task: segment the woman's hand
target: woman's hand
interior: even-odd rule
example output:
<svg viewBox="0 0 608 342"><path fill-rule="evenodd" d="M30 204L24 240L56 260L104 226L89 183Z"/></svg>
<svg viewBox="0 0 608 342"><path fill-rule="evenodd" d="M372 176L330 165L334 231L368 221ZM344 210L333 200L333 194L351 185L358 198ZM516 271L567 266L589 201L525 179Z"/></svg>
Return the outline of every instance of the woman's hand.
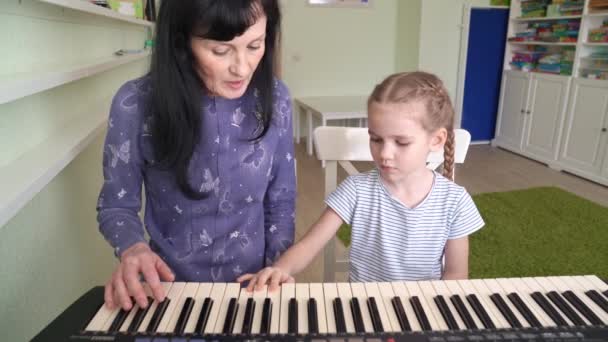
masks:
<svg viewBox="0 0 608 342"><path fill-rule="evenodd" d="M289 274L278 267L266 267L258 272L257 274L245 274L236 279L240 283L249 280L247 288L248 291L258 290L262 289L263 285L269 284L269 291L273 291L278 289L279 285L283 283L292 283L296 280Z"/></svg>
<svg viewBox="0 0 608 342"><path fill-rule="evenodd" d="M166 296L160 281L174 281L174 276L171 270L165 262L155 253L150 248L146 243L139 242L133 245L124 251L121 256L121 260L108 283L105 286L104 298L107 306L111 309L119 306L126 310L130 310L133 304L130 297L133 297L138 305L143 308L147 307L148 303L147 297L140 279L140 274L143 274L145 280L148 284L156 301L163 301Z"/></svg>

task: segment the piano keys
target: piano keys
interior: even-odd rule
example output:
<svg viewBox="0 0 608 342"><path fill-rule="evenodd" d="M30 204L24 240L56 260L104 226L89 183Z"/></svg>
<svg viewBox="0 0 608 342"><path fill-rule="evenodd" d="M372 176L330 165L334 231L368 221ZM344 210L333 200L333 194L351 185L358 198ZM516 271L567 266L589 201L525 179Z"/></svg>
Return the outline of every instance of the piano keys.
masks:
<svg viewBox="0 0 608 342"><path fill-rule="evenodd" d="M153 301L149 286L143 285L150 299L148 308L139 308L136 304L129 312L121 309L109 310L103 304L103 288L96 288L84 296L37 336L33 341L95 341L173 342L218 340L237 341L259 337L270 340L281 340L301 338L321 341L338 337L426 341L471 340L487 341L489 336L506 336L514 340L530 340L534 335L549 341L555 335L555 341L571 336L580 340L597 335L608 341L608 285L595 276L566 276L562 277L543 277L433 281L362 283L284 284L276 291L262 290L250 292L235 283L162 283L168 297L162 302ZM61 321L72 319L72 326Z"/></svg>

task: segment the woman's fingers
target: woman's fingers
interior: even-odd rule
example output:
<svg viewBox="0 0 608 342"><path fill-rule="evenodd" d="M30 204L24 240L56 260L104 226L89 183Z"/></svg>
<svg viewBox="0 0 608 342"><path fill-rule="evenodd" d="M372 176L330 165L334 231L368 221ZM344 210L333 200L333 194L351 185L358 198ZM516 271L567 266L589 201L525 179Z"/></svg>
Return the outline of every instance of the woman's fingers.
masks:
<svg viewBox="0 0 608 342"><path fill-rule="evenodd" d="M116 307L114 301L114 292L112 284L113 282L113 278L111 278L106 284L104 290L104 298L105 304L108 308L113 310Z"/></svg>
<svg viewBox="0 0 608 342"><path fill-rule="evenodd" d="M114 298L117 304L121 306L125 310L130 310L132 306L132 303L126 286L123 279L122 271L119 266L119 270L115 274L113 281L114 293Z"/></svg>
<svg viewBox="0 0 608 342"><path fill-rule="evenodd" d="M175 277L169 266L158 256L155 255L156 261L156 268L160 277L161 280L170 282L174 281Z"/></svg>
<svg viewBox="0 0 608 342"><path fill-rule="evenodd" d="M158 301L161 302L164 300L166 294L161 284L157 268L152 260L147 261L142 264L141 271L152 292L153 297Z"/></svg>
<svg viewBox="0 0 608 342"><path fill-rule="evenodd" d="M126 263L123 273L123 279L126 284L127 289L129 294L133 297L138 305L143 308L147 307L147 297L144 289L140 281L139 276L140 272L140 268L138 263Z"/></svg>

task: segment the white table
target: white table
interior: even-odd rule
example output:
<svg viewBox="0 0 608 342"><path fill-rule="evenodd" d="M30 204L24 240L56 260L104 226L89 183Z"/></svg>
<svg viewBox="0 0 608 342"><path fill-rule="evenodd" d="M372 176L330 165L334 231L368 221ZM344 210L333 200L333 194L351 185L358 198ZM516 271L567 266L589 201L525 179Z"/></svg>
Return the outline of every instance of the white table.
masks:
<svg viewBox="0 0 608 342"><path fill-rule="evenodd" d="M294 101L299 108L296 112L295 123L296 121L296 142L300 143L300 113L306 113L307 125L308 126L307 151L309 155L313 155L313 116L320 119L323 126L327 125L327 120L363 119L367 119L367 95L359 96L329 96L309 97L295 98Z"/></svg>

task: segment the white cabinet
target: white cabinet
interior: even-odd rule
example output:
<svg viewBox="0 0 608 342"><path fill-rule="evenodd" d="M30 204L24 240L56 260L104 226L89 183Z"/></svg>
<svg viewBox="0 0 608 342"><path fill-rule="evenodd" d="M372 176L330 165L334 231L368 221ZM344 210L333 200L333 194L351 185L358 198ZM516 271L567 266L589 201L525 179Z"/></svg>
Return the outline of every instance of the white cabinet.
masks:
<svg viewBox="0 0 608 342"><path fill-rule="evenodd" d="M570 77L554 75L534 74L516 71L505 71L503 75L503 82L501 92L501 97L494 144L510 150L533 158L551 164L558 159L559 145L570 82Z"/></svg>
<svg viewBox="0 0 608 342"><path fill-rule="evenodd" d="M497 119L497 123L494 144L515 151L520 151L522 142L523 131L523 127L525 116L525 108L528 96L530 74L514 71L504 71L501 90L501 98L499 106L499 115Z"/></svg>
<svg viewBox="0 0 608 342"><path fill-rule="evenodd" d="M560 134L562 129L570 82L570 77L544 74L533 74L530 81L531 82L529 99L526 108L526 121L523 146L523 151L535 158L550 163L558 158Z"/></svg>
<svg viewBox="0 0 608 342"><path fill-rule="evenodd" d="M608 142L608 85L606 81L576 78L573 83L564 131L563 144L559 159L560 163L566 170L597 181L602 177L608 181L608 152L607 148Z"/></svg>

